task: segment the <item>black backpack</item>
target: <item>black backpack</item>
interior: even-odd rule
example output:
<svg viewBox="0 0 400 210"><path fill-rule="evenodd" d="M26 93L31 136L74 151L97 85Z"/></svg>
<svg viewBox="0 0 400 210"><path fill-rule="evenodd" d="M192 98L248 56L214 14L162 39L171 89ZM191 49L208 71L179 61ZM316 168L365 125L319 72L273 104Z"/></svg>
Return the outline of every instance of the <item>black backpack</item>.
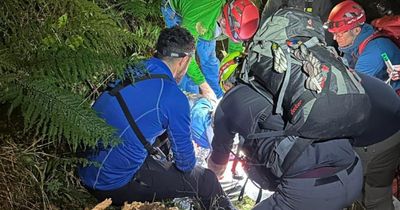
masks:
<svg viewBox="0 0 400 210"><path fill-rule="evenodd" d="M317 140L356 136L362 133L366 125L371 106L368 98L357 74L346 67L334 52L325 46L323 29L321 20L317 17L296 9L280 9L273 15L265 20L260 27L249 46L249 53L242 70L244 73L242 79L262 94L267 92L273 96L272 100L277 114L282 114L287 124L284 131L279 134L255 134L248 138L261 138L276 135L292 135Z"/></svg>

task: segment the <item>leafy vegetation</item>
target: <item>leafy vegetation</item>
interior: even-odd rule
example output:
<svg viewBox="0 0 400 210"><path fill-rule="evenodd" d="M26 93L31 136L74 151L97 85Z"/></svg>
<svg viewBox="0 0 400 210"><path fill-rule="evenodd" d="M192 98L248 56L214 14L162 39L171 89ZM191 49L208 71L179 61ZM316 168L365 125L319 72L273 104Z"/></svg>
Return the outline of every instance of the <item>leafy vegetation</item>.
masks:
<svg viewBox="0 0 400 210"><path fill-rule="evenodd" d="M102 139L105 143L114 144L119 142L113 135L114 130L110 127L91 110L90 106L108 80L121 75L126 66L131 62L151 55L155 41L163 24L159 10L160 1L122 0L99 0L95 1L81 0L36 0L28 1L4 0L0 3L0 136L0 201L0 209L81 209L94 201L80 185L75 173L77 164L86 162L77 155L80 148L94 147L98 139Z"/></svg>
<svg viewBox="0 0 400 210"><path fill-rule="evenodd" d="M86 163L79 155L80 149L95 146L98 139L102 139L105 144L115 144L119 141L113 135L113 128L107 126L103 120L97 117L90 107L108 81L121 75L126 66L140 59L148 57L153 53L153 47L163 24L159 8L162 0L32 0L28 1L2 0L0 4L0 161L0 209L79 209L95 207L96 202L80 184L76 174L76 165Z"/></svg>
<svg viewBox="0 0 400 210"><path fill-rule="evenodd" d="M233 202L234 206L239 209L242 210L250 210L254 207L255 203L255 201L250 198L251 197L246 196L245 195L241 201L238 200Z"/></svg>

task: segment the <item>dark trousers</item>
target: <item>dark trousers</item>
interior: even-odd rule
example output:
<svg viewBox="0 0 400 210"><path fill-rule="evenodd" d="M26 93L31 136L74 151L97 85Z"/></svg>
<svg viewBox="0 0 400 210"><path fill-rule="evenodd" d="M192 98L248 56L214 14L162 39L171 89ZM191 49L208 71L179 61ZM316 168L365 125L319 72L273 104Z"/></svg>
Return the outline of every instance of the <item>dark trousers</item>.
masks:
<svg viewBox="0 0 400 210"><path fill-rule="evenodd" d="M101 201L107 198L112 198L113 204L116 205L122 205L125 201L129 202L136 201L144 202L145 201L160 201L166 199L181 197L192 197L199 201L203 209L214 209L210 207L221 207L224 209L234 209L228 198L225 195L214 173L208 169L196 166L191 172L184 173L180 171L170 162L161 162L148 157L140 169L136 174L134 179L123 187L113 190L94 190L88 189L90 193L94 195L97 199Z"/></svg>
<svg viewBox="0 0 400 210"><path fill-rule="evenodd" d="M398 132L385 140L367 147L355 147L354 149L359 155L363 163L364 169L365 185L364 183L363 203L367 210L393 210L394 208L392 198L392 190L391 186L395 175L395 171L399 163L400 153L400 130Z"/></svg>
<svg viewBox="0 0 400 210"><path fill-rule="evenodd" d="M362 185L363 181L362 176L362 166L361 161L355 161L352 165L345 169L334 174L334 175L321 178L284 178L278 186L276 191L268 198L262 201L253 208L253 210L317 210L321 209L326 210L340 210L349 205L361 195Z"/></svg>

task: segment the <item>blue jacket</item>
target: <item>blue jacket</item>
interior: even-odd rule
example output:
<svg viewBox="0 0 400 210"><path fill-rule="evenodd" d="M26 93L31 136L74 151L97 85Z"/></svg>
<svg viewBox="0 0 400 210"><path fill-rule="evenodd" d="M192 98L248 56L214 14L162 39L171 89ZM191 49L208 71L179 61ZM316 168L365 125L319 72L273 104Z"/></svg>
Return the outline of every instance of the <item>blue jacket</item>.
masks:
<svg viewBox="0 0 400 210"><path fill-rule="evenodd" d="M166 130L169 138L174 156L176 167L182 171L189 171L193 169L195 165L195 159L194 150L190 134L190 111L188 101L186 97L179 89L167 65L157 58L152 58L144 62L146 69L152 74L165 74L172 80L162 79L151 79L138 82L127 86L120 91L124 99L138 126L147 140L152 144L156 141L156 137L160 135ZM146 150L133 131L126 118L116 98L105 91L94 104L93 109L97 111L98 115L102 118L110 125L117 129L116 133L123 142L115 147L103 148L100 146L99 152L87 155L89 160L97 162L97 164L91 164L86 167L79 168L79 174L84 184L88 187L99 190L110 190L119 188L131 181L135 174L142 165L148 155Z"/></svg>
<svg viewBox="0 0 400 210"><path fill-rule="evenodd" d="M201 98L194 101L191 110L191 125L192 137L196 144L203 148L211 148L211 142L213 134L212 123L212 116L214 108L212 104L207 98Z"/></svg>
<svg viewBox="0 0 400 210"><path fill-rule="evenodd" d="M358 48L361 43L369 36L375 32L374 28L368 24L364 24L360 33L354 41L352 45L344 48L339 48L340 51L344 53L344 56L348 63L350 68L355 69L356 71L364 73L368 75L373 76L385 81L388 79L388 75L386 71L387 68L381 56L382 53L386 53L393 64L400 64L400 49L390 39L381 37L370 41L366 46L363 52L358 56ZM400 88L400 81L395 82L391 82L392 87L396 90Z"/></svg>

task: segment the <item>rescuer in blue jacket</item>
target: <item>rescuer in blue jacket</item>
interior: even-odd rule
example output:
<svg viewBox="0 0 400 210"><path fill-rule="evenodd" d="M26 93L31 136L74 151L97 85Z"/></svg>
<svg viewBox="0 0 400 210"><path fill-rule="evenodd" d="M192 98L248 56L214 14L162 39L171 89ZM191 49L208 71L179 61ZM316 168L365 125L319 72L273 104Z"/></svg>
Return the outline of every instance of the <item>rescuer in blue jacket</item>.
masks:
<svg viewBox="0 0 400 210"><path fill-rule="evenodd" d="M387 37L378 37L369 41L363 50L359 49L362 43L372 35L377 30L370 25L366 23L366 15L364 10L358 3L348 0L350 1L343 1L335 6L330 13L326 26L333 35L349 67L354 70L368 75L376 77L384 81L388 81L394 90L396 90L400 95L400 82L392 80L393 79L388 80L390 75L386 72L387 68L381 55L385 52L393 64L400 64L400 50L394 42Z"/></svg>
<svg viewBox="0 0 400 210"><path fill-rule="evenodd" d="M152 75L164 75L166 78L154 78L130 83L119 90L139 129L149 143L153 144L162 133L167 132L173 154L173 162L154 158L145 148L134 131L118 101L111 91L107 91L100 96L93 106L101 118L116 129L116 134L123 141L115 147L105 147L100 144L95 152L88 152L87 159L98 163L79 168L79 174L84 186L98 199L112 198L113 204L120 205L127 201L149 201L180 197L191 197L198 198L203 207L208 209L213 201L218 200L217 204L227 209L234 209L229 201L225 196L221 187L214 173L207 169L195 166L195 155L190 133L190 111L187 98L179 89L177 85L185 74L195 49L195 43L194 39L187 30L179 27L162 30L156 46L157 52L154 57L133 68L128 68L127 72L136 77L146 73Z"/></svg>

